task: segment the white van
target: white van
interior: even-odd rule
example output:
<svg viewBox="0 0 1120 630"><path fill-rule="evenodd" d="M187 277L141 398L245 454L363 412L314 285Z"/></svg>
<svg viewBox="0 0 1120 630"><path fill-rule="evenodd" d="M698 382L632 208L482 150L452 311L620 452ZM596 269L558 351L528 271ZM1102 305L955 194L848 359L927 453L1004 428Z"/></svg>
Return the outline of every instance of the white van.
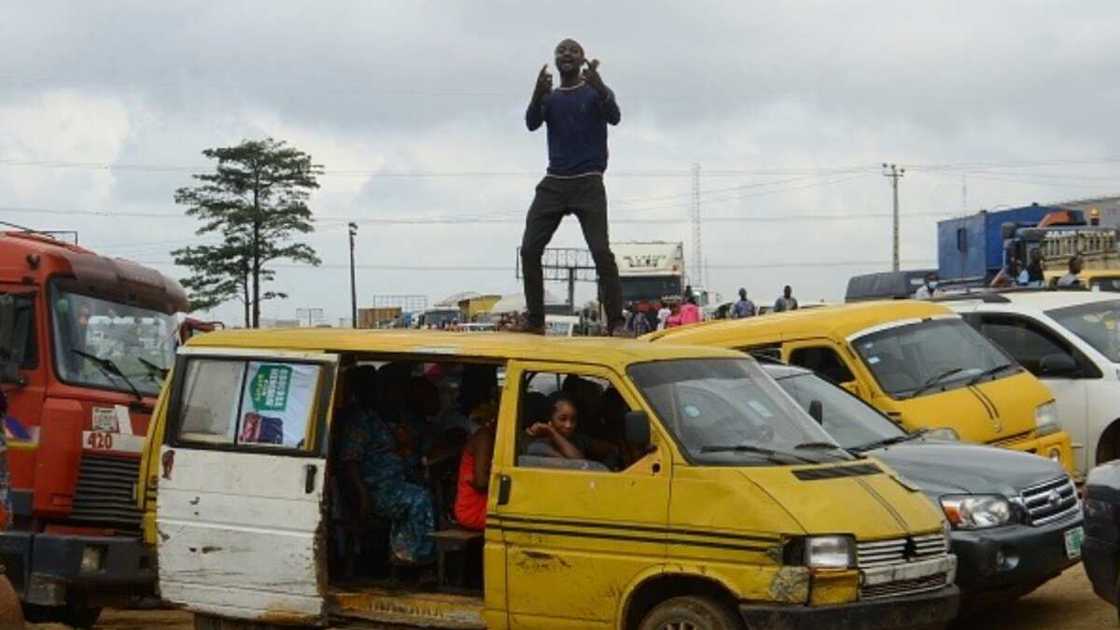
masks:
<svg viewBox="0 0 1120 630"><path fill-rule="evenodd" d="M1094 465L1120 458L1120 298L1113 293L1077 291L1007 291L953 297L944 302L1042 381L1052 392L1057 403L1059 423L1071 435L1076 475L1082 478Z"/></svg>

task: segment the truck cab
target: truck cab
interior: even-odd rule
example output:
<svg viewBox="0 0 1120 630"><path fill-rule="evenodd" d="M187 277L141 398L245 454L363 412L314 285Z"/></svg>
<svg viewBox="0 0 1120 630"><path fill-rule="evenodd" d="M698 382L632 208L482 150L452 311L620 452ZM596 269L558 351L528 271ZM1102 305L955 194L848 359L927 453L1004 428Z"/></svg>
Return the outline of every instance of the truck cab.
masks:
<svg viewBox="0 0 1120 630"><path fill-rule="evenodd" d="M101 607L153 592L155 573L154 559L140 540L140 513L132 499L142 444L165 371L173 362L178 331L176 313L186 310L186 294L174 280L128 261L100 256L89 250L32 232L0 232L0 383L10 403L5 426L10 474L11 527L0 534L0 559L32 620L54 620L85 628L93 624Z"/></svg>

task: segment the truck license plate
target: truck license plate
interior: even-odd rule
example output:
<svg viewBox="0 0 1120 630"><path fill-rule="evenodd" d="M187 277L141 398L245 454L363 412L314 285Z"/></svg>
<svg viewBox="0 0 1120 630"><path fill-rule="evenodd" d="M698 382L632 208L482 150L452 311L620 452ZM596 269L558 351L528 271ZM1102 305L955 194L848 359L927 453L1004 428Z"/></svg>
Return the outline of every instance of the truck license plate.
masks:
<svg viewBox="0 0 1120 630"><path fill-rule="evenodd" d="M1081 557L1081 550L1084 539L1084 531L1082 527L1077 527L1064 532L1065 545L1067 557L1071 559L1076 559Z"/></svg>

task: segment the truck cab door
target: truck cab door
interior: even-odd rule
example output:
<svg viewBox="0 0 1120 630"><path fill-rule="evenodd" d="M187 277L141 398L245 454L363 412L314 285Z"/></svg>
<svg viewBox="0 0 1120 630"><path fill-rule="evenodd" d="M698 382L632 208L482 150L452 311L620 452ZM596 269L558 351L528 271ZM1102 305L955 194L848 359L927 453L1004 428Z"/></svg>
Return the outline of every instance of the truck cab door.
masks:
<svg viewBox="0 0 1120 630"><path fill-rule="evenodd" d="M257 351L230 353L184 347L177 362L166 411L165 443L160 454L156 521L159 576L162 597L195 612L232 618L306 624L321 622L324 606L324 558L320 558L326 452L325 425L333 394L338 357L328 354Z"/></svg>

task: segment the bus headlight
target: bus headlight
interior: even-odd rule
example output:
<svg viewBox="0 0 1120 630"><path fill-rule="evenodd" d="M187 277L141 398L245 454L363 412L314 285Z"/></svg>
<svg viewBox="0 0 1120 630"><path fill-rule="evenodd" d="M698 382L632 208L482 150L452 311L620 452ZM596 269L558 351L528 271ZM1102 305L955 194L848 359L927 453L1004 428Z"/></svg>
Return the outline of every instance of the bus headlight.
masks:
<svg viewBox="0 0 1120 630"><path fill-rule="evenodd" d="M812 536L805 539L804 565L814 568L822 568L845 569L855 565L855 550L854 539L850 536L833 535L829 536Z"/></svg>
<svg viewBox="0 0 1120 630"><path fill-rule="evenodd" d="M1038 406L1035 411L1035 418L1036 426L1040 435L1046 435L1054 433L1060 430L1058 423L1056 402L1051 401Z"/></svg>

